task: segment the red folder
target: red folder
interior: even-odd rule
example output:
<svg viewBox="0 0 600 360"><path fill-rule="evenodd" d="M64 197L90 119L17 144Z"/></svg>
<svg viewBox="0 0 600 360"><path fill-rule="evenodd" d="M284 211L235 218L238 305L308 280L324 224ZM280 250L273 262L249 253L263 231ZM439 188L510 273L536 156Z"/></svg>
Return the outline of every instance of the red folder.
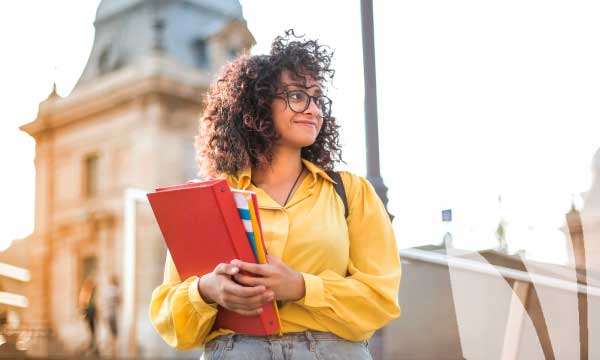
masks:
<svg viewBox="0 0 600 360"><path fill-rule="evenodd" d="M194 275L200 276L210 272L220 263L227 263L236 258L246 262L256 262L231 192L226 180L214 180L200 183L192 183L160 188L147 195L155 216L180 277L184 279ZM269 335L279 331L279 324L273 303L266 303L261 314L257 316L244 316L219 306L213 329L229 329L239 333L254 335Z"/></svg>

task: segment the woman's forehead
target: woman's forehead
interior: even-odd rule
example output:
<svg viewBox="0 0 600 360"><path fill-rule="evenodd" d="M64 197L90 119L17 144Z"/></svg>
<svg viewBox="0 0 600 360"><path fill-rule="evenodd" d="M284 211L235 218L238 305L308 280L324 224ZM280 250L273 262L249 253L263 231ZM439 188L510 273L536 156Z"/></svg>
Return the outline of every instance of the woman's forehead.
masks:
<svg viewBox="0 0 600 360"><path fill-rule="evenodd" d="M322 88L321 83L309 75L301 75L299 76L288 70L284 70L281 74L280 79L281 83L290 86L296 86L306 88L310 88L315 87Z"/></svg>

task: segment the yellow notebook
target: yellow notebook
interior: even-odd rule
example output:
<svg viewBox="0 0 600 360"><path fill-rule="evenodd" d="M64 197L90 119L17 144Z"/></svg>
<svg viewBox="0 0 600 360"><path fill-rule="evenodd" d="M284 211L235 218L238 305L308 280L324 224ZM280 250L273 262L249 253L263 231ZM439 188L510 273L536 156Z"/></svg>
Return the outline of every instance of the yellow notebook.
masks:
<svg viewBox="0 0 600 360"><path fill-rule="evenodd" d="M251 222L256 244L257 254L258 259L257 260L259 264L266 264L267 262L265 248L264 250L261 230L258 224L256 213L252 200L250 199L248 203L249 208L250 212Z"/></svg>

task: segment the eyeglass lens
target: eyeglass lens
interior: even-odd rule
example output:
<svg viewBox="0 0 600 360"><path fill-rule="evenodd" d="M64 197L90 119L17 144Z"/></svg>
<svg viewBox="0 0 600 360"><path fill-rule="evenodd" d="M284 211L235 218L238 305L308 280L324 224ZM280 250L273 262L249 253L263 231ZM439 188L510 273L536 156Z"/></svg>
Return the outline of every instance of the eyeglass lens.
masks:
<svg viewBox="0 0 600 360"><path fill-rule="evenodd" d="M295 90L291 91L288 91L287 96L289 105L293 111L298 112L304 112L310 105L311 98L317 106L319 112L318 115L322 117L328 116L330 112L331 102L328 98L322 95L312 97L305 92L300 90Z"/></svg>

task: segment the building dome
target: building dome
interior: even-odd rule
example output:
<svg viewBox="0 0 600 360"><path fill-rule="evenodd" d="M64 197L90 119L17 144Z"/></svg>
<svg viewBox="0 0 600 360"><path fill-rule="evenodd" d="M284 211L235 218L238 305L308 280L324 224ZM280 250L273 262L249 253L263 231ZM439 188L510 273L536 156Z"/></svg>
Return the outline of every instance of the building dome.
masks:
<svg viewBox="0 0 600 360"><path fill-rule="evenodd" d="M101 19L109 17L114 14L137 4L144 0L102 0L99 5L96 14L96 19Z"/></svg>
<svg viewBox="0 0 600 360"><path fill-rule="evenodd" d="M207 10L220 13L222 15L239 19L243 19L241 6L237 0L188 0L188 2L206 9ZM101 21L123 11L145 2L150 2L147 0L103 0L99 5L96 14L96 21Z"/></svg>
<svg viewBox="0 0 600 360"><path fill-rule="evenodd" d="M254 43L254 39L247 29L242 14L242 8L238 0L103 0L98 6L95 23L95 39L87 64L75 88L87 83L92 83L99 78L131 65L143 58L159 52L164 56L183 64L195 67L202 71L214 71L210 62L210 57L220 52L234 54L249 47ZM220 45L225 49L219 50L209 43L214 36L220 33L232 24L239 24L243 33L235 39Z"/></svg>

